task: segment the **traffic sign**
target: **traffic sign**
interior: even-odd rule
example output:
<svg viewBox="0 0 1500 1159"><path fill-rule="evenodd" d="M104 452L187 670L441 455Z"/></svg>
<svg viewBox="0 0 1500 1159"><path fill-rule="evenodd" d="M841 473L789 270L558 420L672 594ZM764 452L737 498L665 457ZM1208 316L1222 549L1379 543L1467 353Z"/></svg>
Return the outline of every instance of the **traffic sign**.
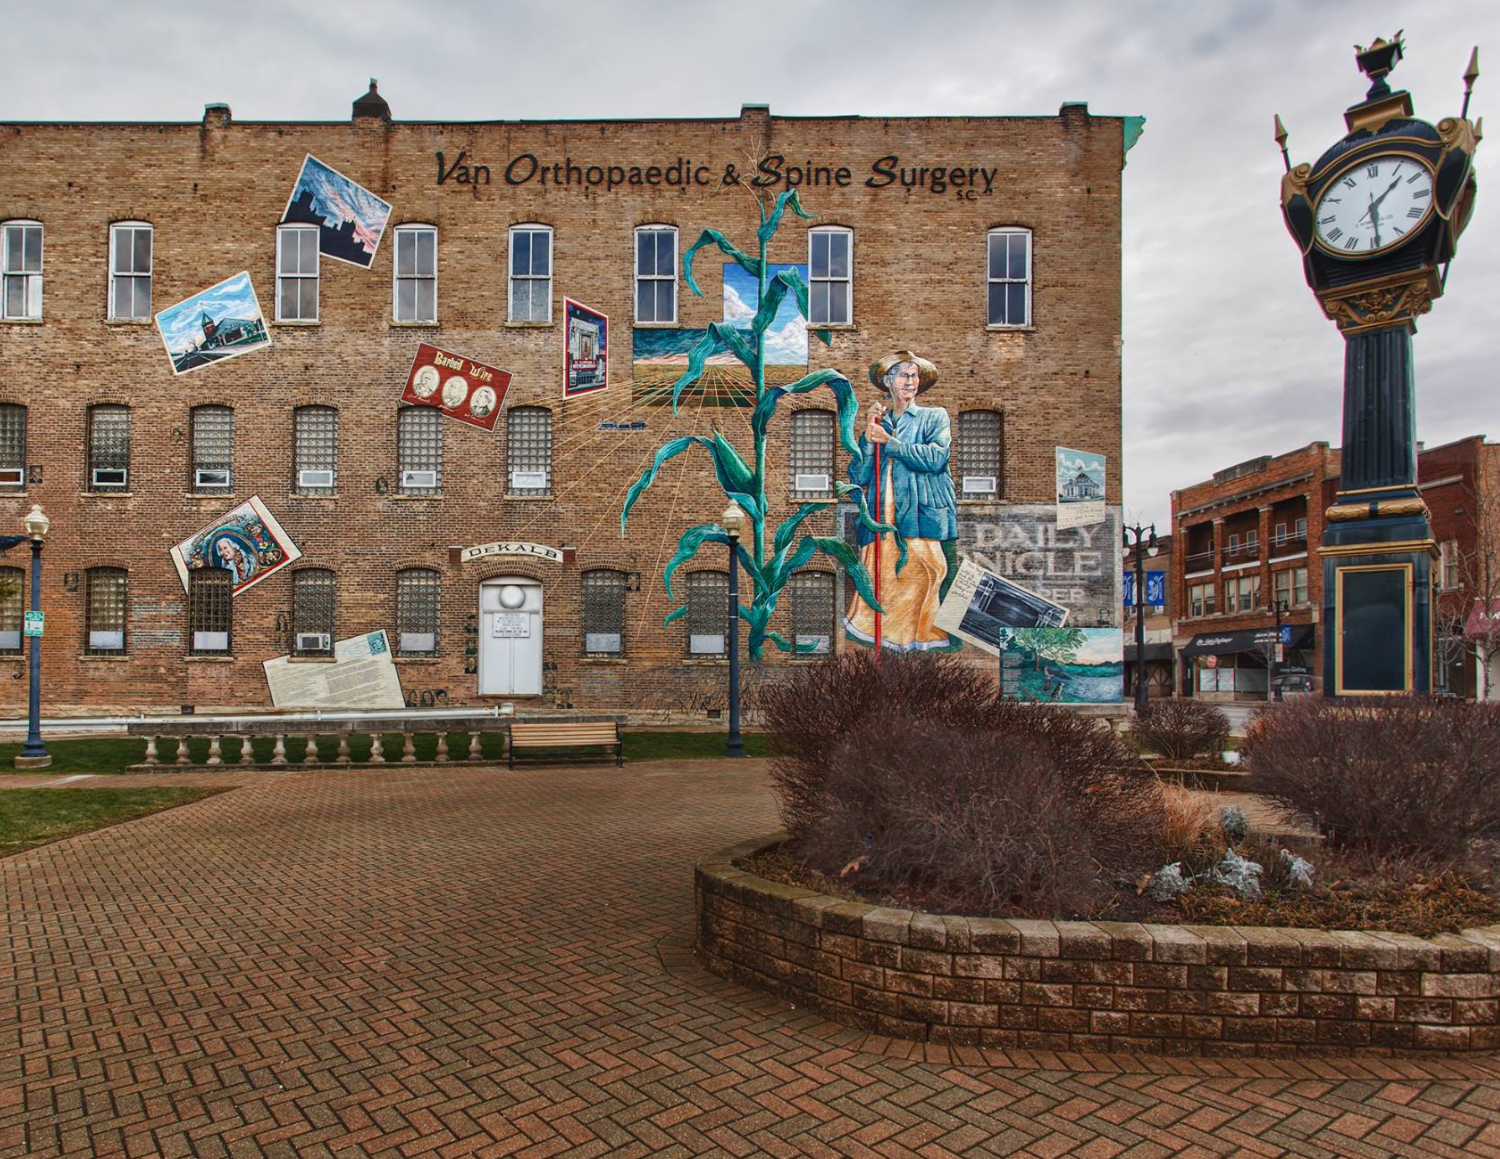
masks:
<svg viewBox="0 0 1500 1159"><path fill-rule="evenodd" d="M27 610L24 614L24 635L30 637L42 637L44 633L44 612Z"/></svg>

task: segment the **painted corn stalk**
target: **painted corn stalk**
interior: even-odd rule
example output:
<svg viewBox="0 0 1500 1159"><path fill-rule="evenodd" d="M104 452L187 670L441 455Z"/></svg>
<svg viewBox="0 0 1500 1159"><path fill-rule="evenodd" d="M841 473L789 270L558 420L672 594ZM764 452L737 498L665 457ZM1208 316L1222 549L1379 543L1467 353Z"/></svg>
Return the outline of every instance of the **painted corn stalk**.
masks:
<svg viewBox="0 0 1500 1159"><path fill-rule="evenodd" d="M748 544L741 538L736 557L748 574L751 603L738 611L747 624L749 656L759 658L768 639L784 651L796 651L795 645L768 626L780 595L793 573L820 551L839 563L864 601L878 610L870 574L844 539L799 532L808 516L833 506L835 501L803 502L796 511L771 530L766 493L766 448L769 425L783 396L825 389L834 394L840 443L854 456L861 454L854 434L858 402L848 378L831 369L815 370L787 386L765 386L764 337L787 295L792 294L802 317L808 318L808 290L799 273L793 268L771 275L766 253L787 209L809 221L795 189L778 195L768 213L766 202L760 199L756 254L751 255L734 246L720 231L707 228L682 258L688 288L702 296L693 274L693 258L700 249L715 246L759 282L759 307L747 331L714 322L690 353L687 369L673 386L672 404L675 415L682 392L699 380L710 357L728 351L752 372L755 404L750 423L754 442L754 462L749 464L722 434L684 436L660 446L652 463L628 489L620 519L623 534L631 509L669 459L696 446L708 452L723 492L744 510L752 533ZM714 522L688 527L662 574L668 596L674 600L673 576L705 543L729 544L727 530ZM858 503L861 521L873 531L894 532L893 526L874 522L860 487L838 481L837 497ZM669 612L663 623L670 624L688 611L685 603ZM827 331L814 331L827 344Z"/></svg>

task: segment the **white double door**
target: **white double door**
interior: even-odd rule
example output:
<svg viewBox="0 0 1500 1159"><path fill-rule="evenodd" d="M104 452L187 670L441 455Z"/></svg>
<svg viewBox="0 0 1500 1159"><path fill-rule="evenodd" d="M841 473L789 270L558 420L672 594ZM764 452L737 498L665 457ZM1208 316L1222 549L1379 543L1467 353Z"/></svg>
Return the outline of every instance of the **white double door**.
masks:
<svg viewBox="0 0 1500 1159"><path fill-rule="evenodd" d="M482 582L479 593L480 623L478 654L479 695L539 696L542 690L543 598L542 585L534 580L517 577L500 577Z"/></svg>

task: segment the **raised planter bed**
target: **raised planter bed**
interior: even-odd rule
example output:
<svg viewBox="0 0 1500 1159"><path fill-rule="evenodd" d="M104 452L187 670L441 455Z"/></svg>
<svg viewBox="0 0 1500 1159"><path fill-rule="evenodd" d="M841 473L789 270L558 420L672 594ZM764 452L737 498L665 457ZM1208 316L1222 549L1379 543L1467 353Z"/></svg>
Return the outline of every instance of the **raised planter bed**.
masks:
<svg viewBox="0 0 1500 1159"><path fill-rule="evenodd" d="M780 844L785 835L774 835L723 850L695 868L699 953L709 970L872 1033L936 1043L1070 1051L1219 1056L1484 1052L1500 1050L1500 925L1426 939L1387 933L1070 921L1007 920L935 915L858 903L767 880L734 867L734 862Z"/></svg>

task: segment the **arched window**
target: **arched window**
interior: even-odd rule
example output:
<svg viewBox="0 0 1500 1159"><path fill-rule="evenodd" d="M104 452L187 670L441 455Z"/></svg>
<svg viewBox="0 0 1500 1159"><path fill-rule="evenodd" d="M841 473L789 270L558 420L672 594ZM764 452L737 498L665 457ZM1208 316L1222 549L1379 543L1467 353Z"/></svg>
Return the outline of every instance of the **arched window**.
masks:
<svg viewBox="0 0 1500 1159"><path fill-rule="evenodd" d="M728 578L725 572L697 571L687 576L687 654L702 658L722 657L726 655L726 634L728 611Z"/></svg>
<svg viewBox="0 0 1500 1159"><path fill-rule="evenodd" d="M833 412L820 409L801 409L791 415L790 445L792 497L796 499L811 499L830 498L834 495L835 417Z"/></svg>
<svg viewBox="0 0 1500 1159"><path fill-rule="evenodd" d="M654 224L638 227L635 232L636 322L650 324L671 324L677 321L677 263L678 231L674 226Z"/></svg>
<svg viewBox="0 0 1500 1159"><path fill-rule="evenodd" d="M585 653L594 656L624 656L625 603L627 587L626 573L609 569L598 569L584 572L581 578L581 619Z"/></svg>
<svg viewBox="0 0 1500 1159"><path fill-rule="evenodd" d="M1002 494L1003 458L1003 421L1001 412L992 410L972 410L959 413L954 449L954 467L958 480L959 497L967 499L996 499Z"/></svg>
<svg viewBox="0 0 1500 1159"><path fill-rule="evenodd" d="M443 415L439 409L424 406L400 408L397 418L397 449L400 495L432 495L441 492L443 449Z"/></svg>
<svg viewBox="0 0 1500 1159"><path fill-rule="evenodd" d="M23 568L7 567L0 569L0 654L19 654L23 647L22 633L26 590L26 572Z"/></svg>
<svg viewBox="0 0 1500 1159"><path fill-rule="evenodd" d="M397 654L405 656L435 656L438 652L442 583L440 572L425 568L410 568L396 572L396 606Z"/></svg>
<svg viewBox="0 0 1500 1159"><path fill-rule="evenodd" d="M325 569L304 569L293 573L292 600L293 654L299 656L331 656L333 652L333 636L335 625L336 578L333 571Z"/></svg>
<svg viewBox="0 0 1500 1159"><path fill-rule="evenodd" d="M226 406L209 405L192 408L191 416L192 477L189 481L194 492L205 494L226 494L232 491L233 473L235 417L233 409Z"/></svg>
<svg viewBox="0 0 1500 1159"><path fill-rule="evenodd" d="M27 409L23 404L0 404L0 492L15 492L23 490L26 484L27 422Z"/></svg>
<svg viewBox="0 0 1500 1159"><path fill-rule="evenodd" d="M128 593L128 574L123 568L101 567L86 570L85 653L98 655L125 654L127 645Z"/></svg>
<svg viewBox="0 0 1500 1159"><path fill-rule="evenodd" d="M509 493L513 495L550 495L552 491L552 473L553 417L551 411L542 407L514 407L508 411L507 426Z"/></svg>
<svg viewBox="0 0 1500 1159"><path fill-rule="evenodd" d="M191 638L190 652L194 654L221 655L227 654L231 651L233 573L228 568L194 568L189 571L189 614Z"/></svg>
<svg viewBox="0 0 1500 1159"><path fill-rule="evenodd" d="M336 489L339 440L338 410L327 406L303 406L294 410L294 492L303 495L333 495Z"/></svg>
<svg viewBox="0 0 1500 1159"><path fill-rule="evenodd" d="M88 456L89 476L88 480L89 490L97 492L125 491L129 489L129 475L131 428L131 414L128 406L112 405L93 405L89 411Z"/></svg>
<svg viewBox="0 0 1500 1159"><path fill-rule="evenodd" d="M791 641L797 654L826 654L832 650L835 616L835 582L832 573L818 571L799 571L790 578Z"/></svg>

